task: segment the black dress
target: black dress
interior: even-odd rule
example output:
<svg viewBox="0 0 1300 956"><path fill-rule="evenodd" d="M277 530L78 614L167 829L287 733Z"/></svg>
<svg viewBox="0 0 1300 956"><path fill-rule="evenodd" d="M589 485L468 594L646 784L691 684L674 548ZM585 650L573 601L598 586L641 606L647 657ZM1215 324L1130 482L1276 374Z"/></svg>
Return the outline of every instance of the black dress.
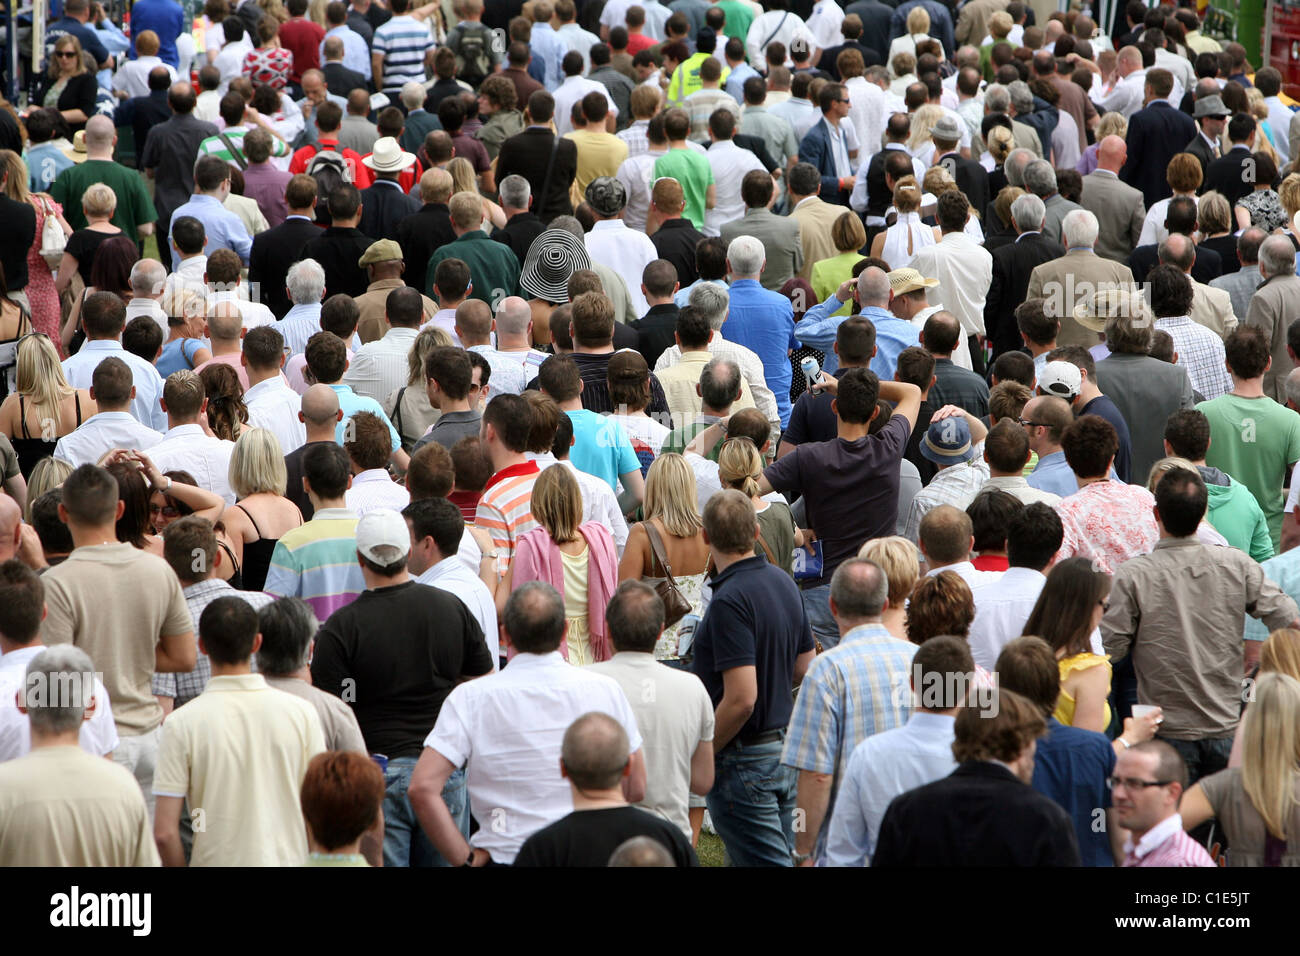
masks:
<svg viewBox="0 0 1300 956"><path fill-rule="evenodd" d="M1222 261L1222 275L1240 271L1240 264L1237 251L1237 238L1230 233L1220 237L1202 239L1198 246L1212 250L1218 253Z"/></svg>
<svg viewBox="0 0 1300 956"><path fill-rule="evenodd" d="M259 591L263 590L273 553L278 539L268 539L263 536L252 515L239 504L234 505L247 516L259 536L258 540L245 544L243 553L244 559L242 570L242 590Z"/></svg>
<svg viewBox="0 0 1300 956"><path fill-rule="evenodd" d="M58 440L58 435L48 441L39 435L33 437L29 431L25 414L25 396L19 394L19 408L22 437L11 437L11 442L18 459L21 473L26 480L36 465L42 458L51 457ZM77 427L82 423L82 414L79 393L74 393L76 410Z"/></svg>

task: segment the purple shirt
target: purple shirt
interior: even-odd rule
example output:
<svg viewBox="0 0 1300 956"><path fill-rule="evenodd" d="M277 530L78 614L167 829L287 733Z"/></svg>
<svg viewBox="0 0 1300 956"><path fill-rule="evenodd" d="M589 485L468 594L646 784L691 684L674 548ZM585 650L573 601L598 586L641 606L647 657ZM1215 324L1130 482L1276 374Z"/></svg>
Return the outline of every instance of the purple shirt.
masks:
<svg viewBox="0 0 1300 956"><path fill-rule="evenodd" d="M258 164L250 164L243 172L245 185L244 196L253 199L261 209L268 223L269 228L273 228L283 223L288 214L285 193L288 182L293 178L291 173L276 169L269 161Z"/></svg>

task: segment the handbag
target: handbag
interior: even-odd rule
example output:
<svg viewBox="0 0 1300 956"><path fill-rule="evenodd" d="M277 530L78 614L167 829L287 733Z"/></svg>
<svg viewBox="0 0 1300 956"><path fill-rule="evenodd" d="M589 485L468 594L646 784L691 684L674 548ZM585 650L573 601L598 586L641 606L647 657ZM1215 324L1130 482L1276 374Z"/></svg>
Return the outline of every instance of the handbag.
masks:
<svg viewBox="0 0 1300 956"><path fill-rule="evenodd" d="M45 207L45 219L42 229L40 255L52 271L58 269L66 249L66 237L53 209L46 202Z"/></svg>
<svg viewBox="0 0 1300 956"><path fill-rule="evenodd" d="M665 611L664 627L670 627L676 624L693 609L691 602L684 596L673 578L660 534L651 521L646 521L642 523L650 543L654 560L664 570L664 577L642 577L643 582L651 585L664 603Z"/></svg>

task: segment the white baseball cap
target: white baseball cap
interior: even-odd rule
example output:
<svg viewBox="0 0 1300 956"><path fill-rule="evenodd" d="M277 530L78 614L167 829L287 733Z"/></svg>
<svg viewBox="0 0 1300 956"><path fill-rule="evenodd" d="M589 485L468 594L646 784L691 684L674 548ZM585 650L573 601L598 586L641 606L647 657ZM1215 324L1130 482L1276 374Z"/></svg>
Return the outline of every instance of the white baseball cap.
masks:
<svg viewBox="0 0 1300 956"><path fill-rule="evenodd" d="M1038 388L1047 394L1070 400L1077 396L1081 390L1082 376L1078 367L1069 362L1059 360L1047 362L1037 381Z"/></svg>
<svg viewBox="0 0 1300 956"><path fill-rule="evenodd" d="M359 519L356 528L356 548L361 555L377 565L386 566L406 557L410 549L410 533L404 518L397 512L390 509L376 509L365 514Z"/></svg>

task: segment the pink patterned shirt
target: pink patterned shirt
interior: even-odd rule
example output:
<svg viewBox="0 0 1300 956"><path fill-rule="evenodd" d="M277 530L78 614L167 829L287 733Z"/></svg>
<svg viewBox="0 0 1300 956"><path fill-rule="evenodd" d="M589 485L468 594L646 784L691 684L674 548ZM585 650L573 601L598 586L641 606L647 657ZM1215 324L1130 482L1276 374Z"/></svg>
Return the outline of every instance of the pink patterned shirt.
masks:
<svg viewBox="0 0 1300 956"><path fill-rule="evenodd" d="M1111 574L1118 566L1132 557L1151 552L1160 537L1153 513L1155 499L1145 488L1112 480L1090 483L1055 505L1065 530L1062 546L1056 557L1057 561L1076 556L1093 560L1098 570Z"/></svg>
<svg viewBox="0 0 1300 956"><path fill-rule="evenodd" d="M1199 844L1184 832L1181 814L1175 813L1148 831L1136 845L1126 840L1124 867L1212 867L1216 865L1204 847Z"/></svg>

